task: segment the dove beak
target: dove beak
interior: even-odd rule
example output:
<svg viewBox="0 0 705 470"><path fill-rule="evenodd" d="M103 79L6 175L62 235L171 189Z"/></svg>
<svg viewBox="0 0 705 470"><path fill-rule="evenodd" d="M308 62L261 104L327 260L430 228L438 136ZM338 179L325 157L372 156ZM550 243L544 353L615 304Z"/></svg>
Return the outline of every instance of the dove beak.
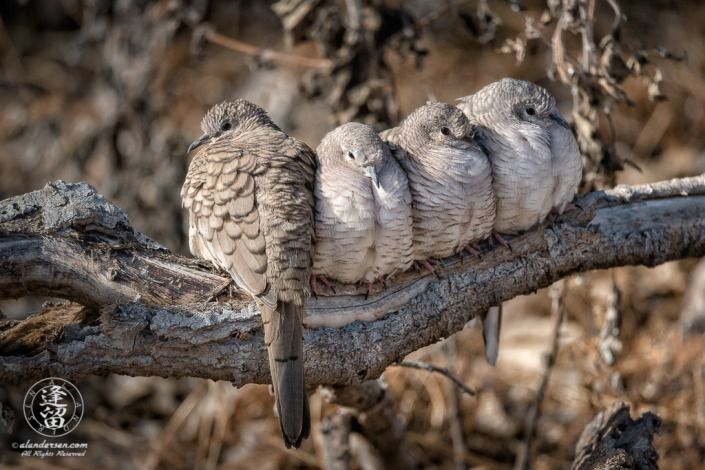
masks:
<svg viewBox="0 0 705 470"><path fill-rule="evenodd" d="M570 126L568 122L564 119L557 109L555 109L549 114L549 118L556 122L557 123L561 126L569 130L570 130Z"/></svg>
<svg viewBox="0 0 705 470"><path fill-rule="evenodd" d="M376 172L373 166L366 166L365 169L373 182L378 189L380 186L379 180Z"/></svg>
<svg viewBox="0 0 705 470"><path fill-rule="evenodd" d="M472 145L478 150L487 155L489 153L488 151L477 136L473 136L470 140L471 140Z"/></svg>
<svg viewBox="0 0 705 470"><path fill-rule="evenodd" d="M208 134L204 134L194 141L189 147L187 151L187 154L191 152L193 150L204 144L206 141L210 139L210 135Z"/></svg>

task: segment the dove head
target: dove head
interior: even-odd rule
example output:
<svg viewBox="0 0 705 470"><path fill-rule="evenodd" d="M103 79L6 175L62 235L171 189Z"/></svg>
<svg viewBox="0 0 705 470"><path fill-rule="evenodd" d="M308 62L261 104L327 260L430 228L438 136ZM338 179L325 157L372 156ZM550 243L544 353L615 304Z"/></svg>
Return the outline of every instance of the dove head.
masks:
<svg viewBox="0 0 705 470"><path fill-rule="evenodd" d="M225 101L215 105L208 110L201 123L201 128L204 134L191 144L187 153L200 146L209 142L213 142L222 136L240 134L246 131L255 129L259 127L269 127L279 129L271 120L264 110L260 107L244 99L239 99L232 101Z"/></svg>
<svg viewBox="0 0 705 470"><path fill-rule="evenodd" d="M379 182L378 175L381 170L386 158L393 158L388 147L371 127L364 124L352 122L340 126L326 135L317 149L317 153L320 161L328 160L349 166L368 178L379 188Z"/></svg>
<svg viewBox="0 0 705 470"><path fill-rule="evenodd" d="M509 78L505 78L484 87L474 95L460 100L470 104L469 111L481 124L493 129L493 124L504 122L517 125L534 125L545 127L552 122L570 130L568 124L555 107L555 99L547 90L531 82Z"/></svg>
<svg viewBox="0 0 705 470"><path fill-rule="evenodd" d="M400 126L408 139L416 141L423 145L438 145L454 147L466 147L470 144L468 139L474 128L461 110L447 103L435 102L429 102L412 112L409 116Z"/></svg>

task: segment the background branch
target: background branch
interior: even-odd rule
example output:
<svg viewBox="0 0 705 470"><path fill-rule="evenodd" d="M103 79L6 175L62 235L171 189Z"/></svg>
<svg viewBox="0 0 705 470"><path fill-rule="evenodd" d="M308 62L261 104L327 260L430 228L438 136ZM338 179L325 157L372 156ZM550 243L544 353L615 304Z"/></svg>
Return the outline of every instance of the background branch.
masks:
<svg viewBox="0 0 705 470"><path fill-rule="evenodd" d="M125 214L85 183L70 184L59 181L35 192L0 202L0 299L47 293L83 304L54 306L23 321L10 320L0 324L0 382L10 384L54 375L76 380L91 374L117 373L134 376L191 376L230 381L236 386L270 381L260 319L255 304L236 296L229 302L203 302L223 292L227 279L213 274L210 269L177 256L130 228ZM549 285L573 273L616 266L641 264L652 266L674 259L705 256L705 175L634 187L619 187L609 192L595 192L576 199L579 209L566 214L554 224L542 226L511 241L512 251L502 248L492 249L481 260L446 258L439 277L411 272L400 276L384 290L374 291L367 301L354 286L338 286L338 295L309 300L306 310L307 381L311 384L348 385L376 378L391 364L399 361L409 353L459 331L471 319L490 306Z"/></svg>
<svg viewBox="0 0 705 470"><path fill-rule="evenodd" d="M573 464L572 469L577 470L604 470L618 468L636 468L646 470L658 470L658 455L653 445L654 435L658 432L662 419L650 412L643 413L641 417L634 421L630 416L629 406L619 402L615 402L606 410L601 412L586 426L576 446L576 457Z"/></svg>

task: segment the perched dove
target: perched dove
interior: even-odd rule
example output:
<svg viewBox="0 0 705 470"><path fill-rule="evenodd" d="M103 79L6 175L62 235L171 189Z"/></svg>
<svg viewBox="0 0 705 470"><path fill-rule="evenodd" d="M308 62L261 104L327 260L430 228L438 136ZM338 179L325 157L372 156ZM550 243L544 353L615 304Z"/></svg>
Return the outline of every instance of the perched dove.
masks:
<svg viewBox="0 0 705 470"><path fill-rule="evenodd" d="M189 151L205 144L191 162L181 193L184 207L189 210L189 237L192 254L211 260L217 266L228 271L238 286L252 295L259 305L263 322L277 409L286 447L297 447L310 433L310 415L304 375L302 308L307 293L312 260L314 231L313 208L314 153L306 144L283 133L260 107L241 99L221 103L208 110L201 124L204 134L191 144Z"/></svg>
<svg viewBox="0 0 705 470"><path fill-rule="evenodd" d="M555 107L555 100L545 89L530 82L505 78L484 87L473 95L461 98L458 106L466 115L471 123L479 127L483 146L487 149L492 168L494 192L497 199L496 219L494 228L497 233L508 233L528 229L545 219L553 208L561 213L572 199L582 176L582 163L578 146L568 124Z"/></svg>
<svg viewBox="0 0 705 470"><path fill-rule="evenodd" d="M493 227L495 214L495 198L493 192L490 165L486 155L477 147L470 137L472 125L459 109L451 105L438 102L430 102L411 113L398 127L384 131L380 137L389 143L395 157L407 174L412 198L414 259L442 258L458 253L464 248L474 251L469 245L488 237Z"/></svg>
<svg viewBox="0 0 705 470"><path fill-rule="evenodd" d="M458 106L474 125L478 126L481 143L487 151L492 167L493 186L497 202L494 230L498 240L504 241L499 233L509 233L528 229L545 219L552 209L561 214L572 199L582 176L582 163L578 146L568 124L555 107L555 100L545 89L530 82L505 78L483 88L475 94L461 98ZM497 359L502 307L494 307L483 316L483 336L485 340L487 361L494 366Z"/></svg>
<svg viewBox="0 0 705 470"><path fill-rule="evenodd" d="M387 145L370 126L358 123L347 123L326 134L316 151L317 161L315 184L316 249L312 271L313 276L322 275L345 283L366 282L369 289L374 281L407 269L413 262L412 239L411 197L406 176L393 157Z"/></svg>

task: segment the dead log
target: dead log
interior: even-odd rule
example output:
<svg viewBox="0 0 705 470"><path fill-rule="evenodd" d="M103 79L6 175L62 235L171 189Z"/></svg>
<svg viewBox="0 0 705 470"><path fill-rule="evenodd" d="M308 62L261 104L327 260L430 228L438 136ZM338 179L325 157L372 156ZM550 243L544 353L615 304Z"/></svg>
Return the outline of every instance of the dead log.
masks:
<svg viewBox="0 0 705 470"><path fill-rule="evenodd" d="M651 412L647 412L635 421L630 417L629 406L619 402L615 402L606 410L600 413L585 427L576 447L576 457L572 465L572 470L601 470L624 469L658 470L658 455L653 445L654 436L658 431L662 420Z"/></svg>

